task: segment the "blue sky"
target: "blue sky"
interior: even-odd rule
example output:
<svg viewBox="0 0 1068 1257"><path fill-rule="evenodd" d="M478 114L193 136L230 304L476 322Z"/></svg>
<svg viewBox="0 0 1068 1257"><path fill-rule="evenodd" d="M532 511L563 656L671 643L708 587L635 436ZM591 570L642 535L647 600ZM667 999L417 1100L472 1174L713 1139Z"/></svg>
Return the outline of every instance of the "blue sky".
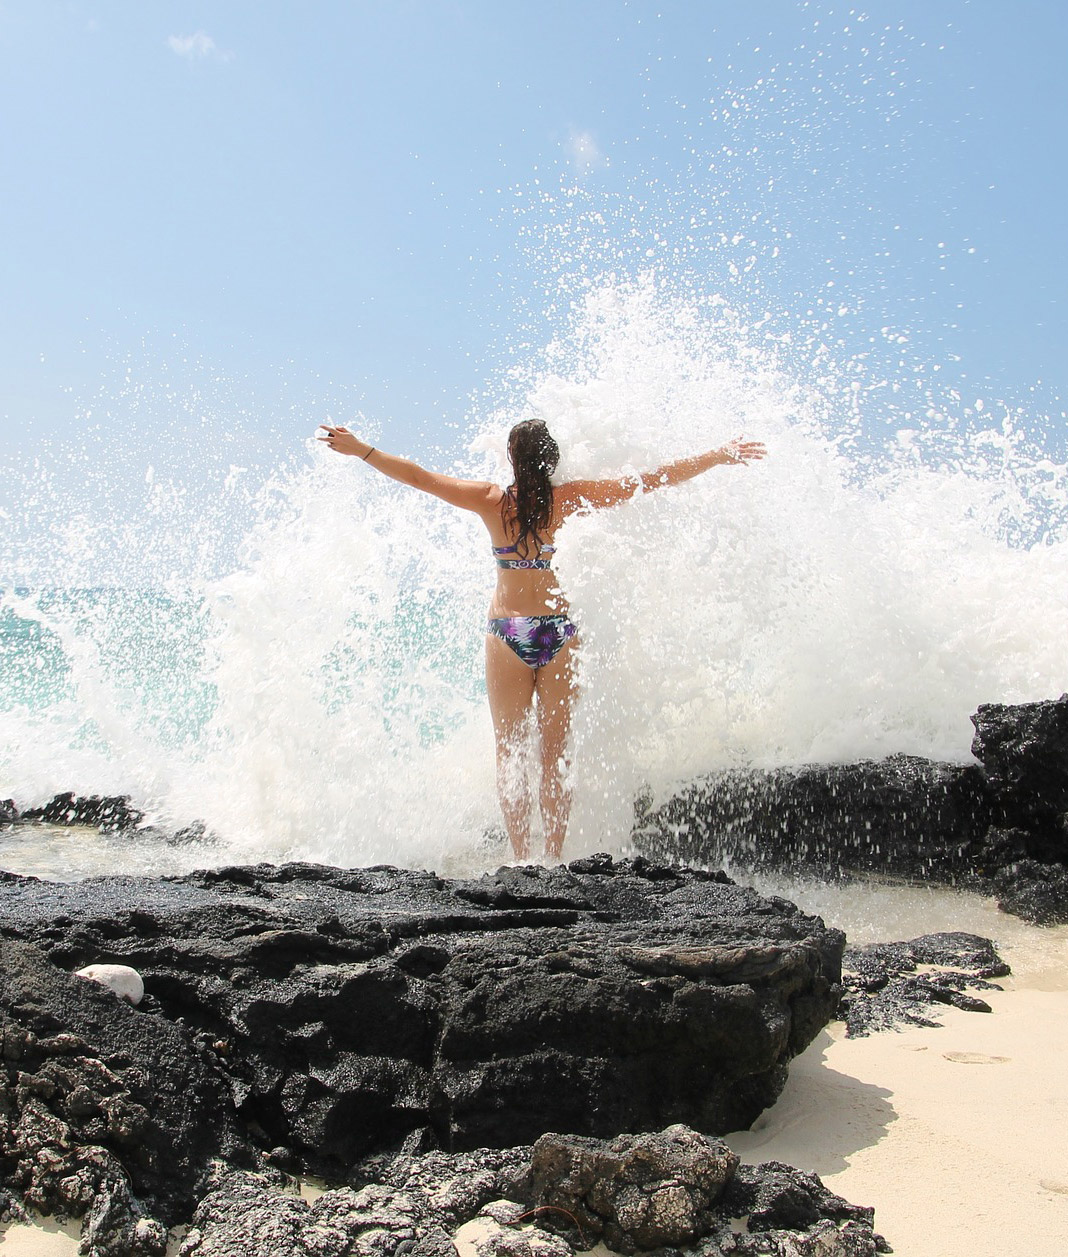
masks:
<svg viewBox="0 0 1068 1257"><path fill-rule="evenodd" d="M150 431L167 399L207 387L263 429L271 452L298 441L339 397L353 400L415 453L434 444L499 368L552 278L530 250L544 193L561 202L572 187L586 206L634 204L640 231L619 233L623 269L645 258L644 235L683 233L694 203L760 240L762 293L798 319L830 280L861 302L846 331L860 343L884 324L909 327L916 352L945 358L987 395L1018 397L1057 413L1068 387L1068 249L1065 242L1068 7L1056 0L897 0L864 6L780 0L745 5L714 0L538 0L399 0L132 4L124 0L5 0L0 5L3 302L0 306L0 452L6 462L82 439L89 423L123 422L123 381L132 373L151 378L158 402L143 414ZM710 285L727 255L707 253Z"/></svg>

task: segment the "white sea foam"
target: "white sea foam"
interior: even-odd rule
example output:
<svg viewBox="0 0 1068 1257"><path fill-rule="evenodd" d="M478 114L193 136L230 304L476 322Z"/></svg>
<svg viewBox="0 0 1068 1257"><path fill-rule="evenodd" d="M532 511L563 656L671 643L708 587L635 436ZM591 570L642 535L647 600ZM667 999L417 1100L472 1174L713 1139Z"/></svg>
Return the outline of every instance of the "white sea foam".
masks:
<svg viewBox="0 0 1068 1257"><path fill-rule="evenodd" d="M740 432L768 443L764 464L718 469L691 483L565 525L555 565L581 631L581 686L574 733L575 802L569 852L626 849L634 799L645 791L659 798L693 775L728 766L876 757L898 751L965 760L977 704L1053 697L1065 688L1068 564L1064 519L1066 473L987 409L980 427L945 416L880 445L857 415L841 420L841 372L820 390L718 300L679 292L655 274L587 287L565 335L526 365L523 406L476 420L461 471L500 479L506 426L523 413L545 417L564 449L560 477L622 474L718 444ZM385 481L369 468L310 446L306 465L266 489L232 572L196 582L196 600L155 607L134 634L111 602L34 612L31 599L16 605L57 632L69 676L56 701L10 708L1 715L7 791L27 803L58 789L128 793L169 827L201 819L222 841L201 860L309 858L354 865L385 861L457 870L498 861L491 732L481 681L482 622L493 576L486 536L478 520ZM183 724L182 705L195 702L204 714Z"/></svg>

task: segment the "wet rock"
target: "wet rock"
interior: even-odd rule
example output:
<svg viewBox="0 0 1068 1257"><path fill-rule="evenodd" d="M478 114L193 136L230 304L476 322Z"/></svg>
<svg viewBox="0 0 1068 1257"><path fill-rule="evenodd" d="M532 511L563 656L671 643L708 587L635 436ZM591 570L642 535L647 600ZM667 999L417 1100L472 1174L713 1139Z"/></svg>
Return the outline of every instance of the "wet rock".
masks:
<svg viewBox="0 0 1068 1257"><path fill-rule="evenodd" d="M134 806L128 796L77 796L72 791L56 795L48 804L41 807L25 809L17 819L24 821L40 820L50 824L95 826L103 832L110 833L136 829L144 819L144 813Z"/></svg>
<svg viewBox="0 0 1068 1257"><path fill-rule="evenodd" d="M543 1135L535 1144L532 1157L533 1193L536 1207L554 1213L554 1225L569 1219L583 1249L602 1239L612 1249L625 1253L689 1245L710 1232L715 1221L714 1206L737 1169L739 1159L726 1144L679 1125L654 1134L620 1136L609 1142L555 1134Z"/></svg>
<svg viewBox="0 0 1068 1257"><path fill-rule="evenodd" d="M657 859L759 870L771 867L835 878L870 871L936 880L998 893L1002 908L1038 923L1060 922L1068 916L1063 877L1068 877L1068 697L1053 701L1013 705L984 704L972 718L976 731L971 750L980 763L962 766L895 754L886 760L721 773L700 779L655 810L639 806L633 839L640 850ZM1045 874L1030 868L1029 861L1048 866Z"/></svg>
<svg viewBox="0 0 1068 1257"><path fill-rule="evenodd" d="M1000 908L1037 925L1068 924L1068 868L1060 864L1045 864L1024 858L999 871L994 880L994 887Z"/></svg>
<svg viewBox="0 0 1068 1257"><path fill-rule="evenodd" d="M1004 828L992 826L984 836L981 847L976 853L976 872L984 879L992 878L1001 869L1005 866L1027 857L1034 837L1029 832L1016 828Z"/></svg>
<svg viewBox="0 0 1068 1257"><path fill-rule="evenodd" d="M13 799L4 799L0 801L0 825L9 825L15 823L19 818L19 811Z"/></svg>
<svg viewBox="0 0 1068 1257"><path fill-rule="evenodd" d="M1068 839L1060 822L1068 810L1068 693L1058 700L1014 705L989 704L980 706L972 720L976 731L971 750L983 767L992 795L996 824L1031 831L1060 831L1061 846L1050 854L1050 859L1068 860Z"/></svg>
<svg viewBox="0 0 1068 1257"><path fill-rule="evenodd" d="M1036 924L1048 925L1068 922L1068 694L1058 700L1016 705L983 705L973 718L976 731L971 750L983 765L991 795L994 825L987 835L985 861L1001 908Z"/></svg>
<svg viewBox="0 0 1068 1257"><path fill-rule="evenodd" d="M290 1149L294 1162L336 1181L346 1179L363 1157L413 1138L451 1150L528 1143L550 1128L601 1136L686 1121L710 1132L747 1127L780 1092L789 1062L835 1013L843 937L781 900L768 900L717 875L605 858L558 869L506 869L477 880L447 882L431 874L390 869L340 870L308 865L216 870L173 879L102 878L72 886L14 880L0 883L0 934L31 940L66 970L103 959L136 967L148 990L142 1023L179 1031L226 1097L209 1106L229 1111L263 1152ZM71 1030L57 1014L54 1030Z"/></svg>
<svg viewBox="0 0 1068 1257"><path fill-rule="evenodd" d="M847 1037L863 1037L873 1032L908 1024L933 1027L941 1024L930 1015L933 1004L951 1005L967 1011L991 1012L988 1003L967 993L969 989L1002 989L989 979L1009 975L1010 967L1002 960L990 940L958 931L923 936L906 942L882 943L847 949L843 961L843 997L838 1015L847 1023Z"/></svg>
<svg viewBox="0 0 1068 1257"><path fill-rule="evenodd" d="M641 850L654 857L716 866L728 860L745 867L814 868L835 875L844 870L875 870L951 880L970 875L991 818L984 773L976 766L939 763L900 754L885 760L722 773L700 779L658 809L640 816L633 835Z"/></svg>

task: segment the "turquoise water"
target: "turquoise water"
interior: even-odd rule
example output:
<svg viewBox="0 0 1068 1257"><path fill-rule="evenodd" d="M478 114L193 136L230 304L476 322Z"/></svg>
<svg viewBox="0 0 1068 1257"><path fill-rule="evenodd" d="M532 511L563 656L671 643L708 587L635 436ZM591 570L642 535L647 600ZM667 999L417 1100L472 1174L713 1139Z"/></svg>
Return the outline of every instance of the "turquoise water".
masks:
<svg viewBox="0 0 1068 1257"><path fill-rule="evenodd" d="M217 693L204 674L207 625L203 598L173 598L161 592L114 589L51 589L42 591L14 590L0 597L0 711L9 712L19 709L38 714L77 702L78 688L75 659L91 656L102 680L138 710L141 723L162 746L178 747L199 737L214 709ZM88 739L100 734L88 711L82 733Z"/></svg>
<svg viewBox="0 0 1068 1257"><path fill-rule="evenodd" d="M79 704L80 676L91 668L97 681L119 699L138 725L161 749L192 749L207 735L219 701L218 687L209 674L214 624L206 595L172 596L159 591L112 589L19 589L0 594L0 712L40 716ZM471 632L442 634L434 609L424 605L394 618L389 639L376 651L383 726L415 720L424 745L440 742L452 723L447 712L435 710L419 687L410 685L411 672L427 657L474 701L484 694L484 682L470 655ZM324 717L329 717L351 700L353 679L363 674L365 661L359 645L376 632L373 622L354 616L346 626L345 638L322 661ZM101 732L88 709L77 737L101 745Z"/></svg>

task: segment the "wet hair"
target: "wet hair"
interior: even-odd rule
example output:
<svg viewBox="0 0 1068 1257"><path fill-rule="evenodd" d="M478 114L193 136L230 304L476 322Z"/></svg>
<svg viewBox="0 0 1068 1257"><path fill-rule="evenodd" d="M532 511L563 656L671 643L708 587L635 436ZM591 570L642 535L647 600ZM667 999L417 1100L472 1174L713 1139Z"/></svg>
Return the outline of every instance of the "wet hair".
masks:
<svg viewBox="0 0 1068 1257"><path fill-rule="evenodd" d="M552 517L553 494L551 479L559 460L559 447L541 419L530 419L517 424L511 429L508 440L508 452L514 475L514 482L502 504L502 520L507 524L514 522L519 530L516 542L516 553L529 558L532 550L535 556L542 546L541 530L549 528Z"/></svg>

